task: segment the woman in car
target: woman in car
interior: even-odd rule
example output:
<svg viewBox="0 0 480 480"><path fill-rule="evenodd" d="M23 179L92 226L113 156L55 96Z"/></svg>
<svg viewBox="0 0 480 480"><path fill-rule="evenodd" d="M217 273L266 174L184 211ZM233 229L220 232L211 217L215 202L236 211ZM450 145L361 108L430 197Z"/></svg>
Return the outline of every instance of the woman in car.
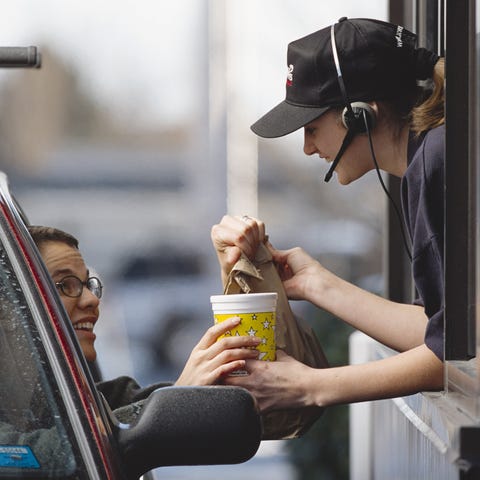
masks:
<svg viewBox="0 0 480 480"><path fill-rule="evenodd" d="M99 318L99 312L103 286L97 277L91 276L79 249L78 240L71 235L56 228L37 226L29 226L29 231L41 254L44 262L57 288L87 361L93 362L96 358L94 327ZM186 386L212 385L217 383L230 372L244 367L246 359L256 359L259 353L255 348L261 341L255 337L226 337L217 342L217 338L239 322L239 318L233 318L209 328L192 351L181 374L174 384ZM133 378L123 376L112 380L97 383L97 388L103 394L118 417L123 420L131 420L137 409L133 403L143 400L154 390L160 387L173 384L164 382L141 388Z"/></svg>

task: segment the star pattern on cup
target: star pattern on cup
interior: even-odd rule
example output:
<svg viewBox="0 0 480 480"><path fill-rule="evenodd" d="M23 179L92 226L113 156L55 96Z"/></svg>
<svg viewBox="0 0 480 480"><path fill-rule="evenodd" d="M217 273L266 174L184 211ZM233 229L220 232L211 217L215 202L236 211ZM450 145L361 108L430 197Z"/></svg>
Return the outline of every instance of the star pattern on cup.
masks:
<svg viewBox="0 0 480 480"><path fill-rule="evenodd" d="M260 344L256 347L259 352L258 360L269 361L273 361L275 358L275 350L271 348L270 342L274 339L275 333L275 314L270 312L252 313L244 316L244 323L232 328L223 334L222 337L236 337L246 335L253 337L258 336L260 340ZM225 317L220 320L215 317L215 324L225 320Z"/></svg>
<svg viewBox="0 0 480 480"><path fill-rule="evenodd" d="M254 336L256 335L257 331L252 328L254 327L250 327L250 328L247 332L248 335L253 337Z"/></svg>

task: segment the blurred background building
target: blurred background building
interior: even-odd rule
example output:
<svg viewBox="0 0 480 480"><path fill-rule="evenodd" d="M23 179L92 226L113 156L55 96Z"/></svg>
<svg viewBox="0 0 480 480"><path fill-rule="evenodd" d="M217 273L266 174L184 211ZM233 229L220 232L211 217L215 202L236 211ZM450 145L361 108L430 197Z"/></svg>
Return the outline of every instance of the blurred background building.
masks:
<svg viewBox="0 0 480 480"><path fill-rule="evenodd" d="M381 291L384 197L374 172L345 189L335 183L323 184L327 166L321 159L303 156L302 131L278 140L259 140L248 130L251 123L284 98L287 42L330 24L342 16L388 18L386 0L321 2L314 0L179 0L173 3L150 0L106 1L16 0L3 5L0 21L0 45L37 45L42 53L42 69L33 71L0 71L0 168L9 175L11 188L32 223L56 226L76 235L87 260L107 284L97 331L100 368L105 378L128 373L144 384L161 379L175 379L199 337L211 323L209 296L221 292L219 272L210 240L210 229L225 213L253 215L265 220L272 243L280 249L299 245L341 275L373 291ZM347 408L331 408L304 439L285 442L265 442L256 458L244 465L195 469L195 478L274 478L278 480L348 478L348 425ZM347 362L347 329L323 313L296 302L294 309L316 327L331 364ZM190 478L193 468L159 470L157 478Z"/></svg>

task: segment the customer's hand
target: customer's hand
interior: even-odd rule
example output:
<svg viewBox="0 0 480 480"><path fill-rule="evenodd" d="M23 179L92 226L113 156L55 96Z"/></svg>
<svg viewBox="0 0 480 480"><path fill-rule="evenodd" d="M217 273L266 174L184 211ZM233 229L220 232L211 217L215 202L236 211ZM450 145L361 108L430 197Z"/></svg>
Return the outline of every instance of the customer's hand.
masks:
<svg viewBox="0 0 480 480"><path fill-rule="evenodd" d="M193 349L180 376L174 385L210 385L218 383L224 377L235 370L240 370L244 368L246 359L258 359L259 352L255 349L261 342L260 338L248 336L227 336L217 341L218 337L237 326L240 322L240 318L232 317L209 328L199 342Z"/></svg>

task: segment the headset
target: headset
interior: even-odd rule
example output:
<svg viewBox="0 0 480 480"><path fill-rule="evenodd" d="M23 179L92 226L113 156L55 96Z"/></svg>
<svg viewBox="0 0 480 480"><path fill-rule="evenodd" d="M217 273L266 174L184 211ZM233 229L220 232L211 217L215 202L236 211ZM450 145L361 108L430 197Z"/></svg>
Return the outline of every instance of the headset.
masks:
<svg viewBox="0 0 480 480"><path fill-rule="evenodd" d="M331 46L339 85L345 106L341 115L342 123L346 129L346 133L341 146L332 164L325 177L325 183L330 180L343 154L353 139L358 134L364 134L368 135L369 145L371 154L380 183L385 193L389 199L395 211L398 218L405 248L411 262L412 256L407 240L404 229L403 219L395 202L391 196L383 181L375 154L371 134L371 130L376 126L376 113L368 103L359 101L350 103L343 78L335 40L335 24L332 24L330 30Z"/></svg>
<svg viewBox="0 0 480 480"><path fill-rule="evenodd" d="M376 121L376 115L372 107L368 104L364 102L350 102L348 96L343 78L338 55L335 38L335 24L332 24L330 30L331 46L339 85L344 104L345 106L341 115L342 123L346 129L346 134L342 143L341 147L325 177L325 183L330 180L344 152L355 136L355 135L369 133L369 131L375 127Z"/></svg>

